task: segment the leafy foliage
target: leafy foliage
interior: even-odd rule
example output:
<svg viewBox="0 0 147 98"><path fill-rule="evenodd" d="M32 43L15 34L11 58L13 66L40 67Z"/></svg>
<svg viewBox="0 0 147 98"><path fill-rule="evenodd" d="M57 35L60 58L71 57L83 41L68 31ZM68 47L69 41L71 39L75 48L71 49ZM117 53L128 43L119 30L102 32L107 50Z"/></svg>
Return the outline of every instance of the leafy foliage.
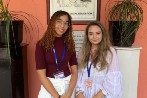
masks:
<svg viewBox="0 0 147 98"><path fill-rule="evenodd" d="M140 5L138 5L138 3L136 1L132 0L122 0L124 1L119 1L115 2L114 6L109 10L108 17L109 17L109 21L117 21L121 22L119 24L121 27L122 28L118 30L122 30L117 32L121 32L122 35L124 35L121 42L122 42L122 45L128 41L129 42L130 35L131 36L135 33L136 33L143 21L143 11ZM135 20L135 24L131 25L133 20L134 22ZM140 3L143 0L139 0ZM109 0L109 2L111 1L113 0Z"/></svg>
<svg viewBox="0 0 147 98"><path fill-rule="evenodd" d="M41 23L37 18L30 14L26 12L20 11L9 11L8 8L10 1L11 0L6 0L5 4L3 0L0 0L0 23L1 25L2 21L5 21L6 23L6 30L5 39L7 43L8 54L10 55L10 43L9 45L10 39L9 41L10 36L9 38L10 33L14 33L13 28L13 27L14 26L10 27L12 25L12 21L15 20L22 20L24 21L23 28L24 26L24 30L27 34L27 38L29 38L29 42L27 43L31 42L33 37L32 36L34 35L31 35L31 32L36 32L38 35L39 37L39 32L40 26L43 30L43 27ZM9 28L11 28L12 28L12 32L9 31ZM15 38L14 41L15 43Z"/></svg>
<svg viewBox="0 0 147 98"><path fill-rule="evenodd" d="M3 0L0 0L0 25L2 21L6 21L6 34L5 39L6 39L8 43L7 42L7 46L8 48L9 46L9 32L10 34L9 29L12 18L11 15L8 10L8 4L10 3L8 3L5 5L4 6ZM8 50L8 51L10 55L10 52L9 47Z"/></svg>

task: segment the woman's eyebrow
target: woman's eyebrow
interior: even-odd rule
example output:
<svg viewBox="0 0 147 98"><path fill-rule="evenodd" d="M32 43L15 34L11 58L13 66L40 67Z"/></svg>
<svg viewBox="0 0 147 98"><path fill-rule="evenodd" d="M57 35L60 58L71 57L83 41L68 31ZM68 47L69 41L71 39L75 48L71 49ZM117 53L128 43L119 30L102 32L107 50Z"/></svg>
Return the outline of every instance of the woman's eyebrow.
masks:
<svg viewBox="0 0 147 98"><path fill-rule="evenodd" d="M59 18L56 20L60 20L65 22L69 22L69 20L65 21Z"/></svg>
<svg viewBox="0 0 147 98"><path fill-rule="evenodd" d="M90 31L90 32L87 33L94 33Z"/></svg>

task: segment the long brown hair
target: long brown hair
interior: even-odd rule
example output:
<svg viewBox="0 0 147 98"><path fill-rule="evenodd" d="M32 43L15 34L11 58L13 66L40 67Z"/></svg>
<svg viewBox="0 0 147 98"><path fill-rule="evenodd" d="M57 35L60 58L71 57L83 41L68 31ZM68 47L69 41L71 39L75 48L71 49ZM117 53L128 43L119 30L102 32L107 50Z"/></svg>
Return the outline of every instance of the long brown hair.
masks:
<svg viewBox="0 0 147 98"><path fill-rule="evenodd" d="M83 68L84 67L85 69L88 59L89 61L90 52L92 44L91 43L88 38L88 32L90 27L93 26L97 26L101 29L102 33L102 38L101 42L97 45L98 50L96 51L96 55L97 55L95 59L92 60L94 66L95 68L97 63L98 65L98 62L101 66L100 65L100 70L102 70L108 66L106 59L106 57L109 50L112 56L112 53L110 49L110 46L109 39L104 27L103 26L100 22L90 22L86 28L85 34L84 41L81 52L81 57L82 55L81 59L81 63L80 61L79 67Z"/></svg>
<svg viewBox="0 0 147 98"><path fill-rule="evenodd" d="M48 27L44 35L41 39L40 41L40 45L44 46L47 51L50 50L51 50L53 44L55 39L55 32L56 34L55 27L55 23L59 17L64 16L62 15L67 15L69 20L68 19L69 25L69 26L67 30L62 36L63 37L66 44L67 48L70 52L71 53L73 53L75 50L75 46L74 41L72 35L72 30L71 19L72 19L70 15L65 11L60 10L56 12L55 12L52 16L49 22Z"/></svg>

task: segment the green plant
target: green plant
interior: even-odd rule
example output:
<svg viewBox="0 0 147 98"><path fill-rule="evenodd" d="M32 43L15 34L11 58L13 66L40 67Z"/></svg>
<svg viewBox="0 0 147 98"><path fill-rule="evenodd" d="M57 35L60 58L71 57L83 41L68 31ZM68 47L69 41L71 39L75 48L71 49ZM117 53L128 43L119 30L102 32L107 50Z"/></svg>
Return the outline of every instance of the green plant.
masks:
<svg viewBox="0 0 147 98"><path fill-rule="evenodd" d="M117 1L115 2L113 7L111 8L110 9L108 13L109 25L109 29L111 30L115 29L115 32L114 31L110 31L111 34L111 40L113 40L117 41L117 44L115 44L112 42L113 45L123 46L125 47L132 46L132 45L134 42L135 33L136 33L143 21L143 12L142 7L137 3L139 2L142 2L142 0L138 0L138 2L137 1L133 0L125 0L121 1ZM112 33L114 33L116 34L115 37L112 37L113 36ZM110 3L112 0L107 1ZM117 25L117 26L114 24L115 22ZM117 24L116 22L117 20ZM118 28L119 27L121 28ZM131 39L133 40L130 40ZM119 40L121 41L118 41Z"/></svg>
<svg viewBox="0 0 147 98"><path fill-rule="evenodd" d="M40 22L37 18L30 14L26 12L20 11L9 11L8 8L10 1L11 0L6 0L8 1L4 3L3 0L0 0L0 26L4 21L5 23L5 36L0 35L0 36L4 37L5 40L7 44L6 45L6 46L8 50L8 54L10 55L10 34L11 32L12 33L14 34L11 34L12 35L14 35L15 32L14 32L13 27L13 21L24 21L23 24L24 30L27 34L28 32L29 37L26 38L29 38L30 42L32 39L31 32L34 32L39 33L40 26L42 28L43 28L42 24ZM11 29L13 30L10 32L10 28ZM14 40L14 45L15 43L15 38ZM14 36L13 37L14 39ZM16 48L16 45L15 46ZM17 51L16 52L17 54Z"/></svg>
<svg viewBox="0 0 147 98"><path fill-rule="evenodd" d="M5 39L8 41L6 42L9 42L9 29L10 23L12 19L11 15L8 10L8 4L4 5L3 1L1 0L0 1L0 11L1 9L0 16L0 25L2 21L6 21L6 34ZM9 47L9 43L8 43L7 44L8 48ZM7 51L10 52L10 50ZM9 54L10 54L10 53L9 52Z"/></svg>

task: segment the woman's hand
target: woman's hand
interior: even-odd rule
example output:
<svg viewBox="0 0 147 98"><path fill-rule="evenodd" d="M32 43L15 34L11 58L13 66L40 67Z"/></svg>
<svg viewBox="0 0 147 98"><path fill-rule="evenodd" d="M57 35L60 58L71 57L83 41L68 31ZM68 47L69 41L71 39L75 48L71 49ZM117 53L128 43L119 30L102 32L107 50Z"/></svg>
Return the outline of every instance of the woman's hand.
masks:
<svg viewBox="0 0 147 98"><path fill-rule="evenodd" d="M62 96L61 94L61 98L71 98L71 96L68 92L66 94L65 92Z"/></svg>
<svg viewBox="0 0 147 98"><path fill-rule="evenodd" d="M102 96L98 96L96 95L91 98L104 98Z"/></svg>
<svg viewBox="0 0 147 98"><path fill-rule="evenodd" d="M78 98L84 98L84 96L82 92L81 92L75 97Z"/></svg>
<svg viewBox="0 0 147 98"><path fill-rule="evenodd" d="M96 95L91 98L103 98L104 95L101 90L96 94Z"/></svg>

